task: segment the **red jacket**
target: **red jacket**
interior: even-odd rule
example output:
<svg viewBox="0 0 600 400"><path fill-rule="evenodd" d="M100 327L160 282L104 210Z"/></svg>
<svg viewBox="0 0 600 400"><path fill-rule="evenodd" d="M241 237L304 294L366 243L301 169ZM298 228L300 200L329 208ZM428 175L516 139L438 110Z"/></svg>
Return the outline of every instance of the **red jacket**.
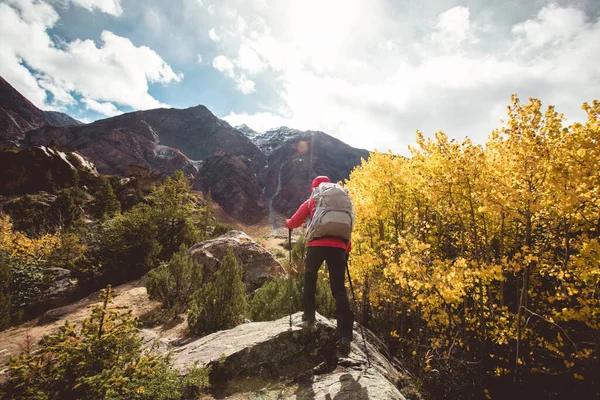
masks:
<svg viewBox="0 0 600 400"><path fill-rule="evenodd" d="M291 218L286 220L286 227L291 229L300 227L309 216L313 216L316 208L314 199L310 198L302 204ZM340 238L330 237L326 237L322 238L315 238L307 243L307 247L330 247L343 248L348 254L351 250L351 242L346 242ZM311 191L321 183L329 181L328 177L321 176L314 179L311 187Z"/></svg>

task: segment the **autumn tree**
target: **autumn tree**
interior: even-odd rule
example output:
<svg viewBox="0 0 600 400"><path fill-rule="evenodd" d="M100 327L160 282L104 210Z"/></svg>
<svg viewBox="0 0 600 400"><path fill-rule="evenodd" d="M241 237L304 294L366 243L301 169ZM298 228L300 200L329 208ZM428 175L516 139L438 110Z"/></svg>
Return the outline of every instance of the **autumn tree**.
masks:
<svg viewBox="0 0 600 400"><path fill-rule="evenodd" d="M447 374L473 364L473 371L460 378L464 385L470 378L472 387L495 386L506 389L502 379L510 376L517 389L533 380L546 382L536 393L555 394L568 387L576 391L592 387L596 379L591 371L598 362L598 284L600 212L597 189L600 185L599 123L600 103L584 104L588 123L565 126L563 116L552 107L542 110L541 102L535 98L525 105L514 95L505 126L493 132L485 146L451 140L441 131L428 140L419 132L410 158L375 152L353 171L346 185L353 200L357 213L351 262L357 293L373 327L384 335L394 349L427 371L441 371ZM438 380L433 373L424 377L443 391L452 391L452 384Z"/></svg>

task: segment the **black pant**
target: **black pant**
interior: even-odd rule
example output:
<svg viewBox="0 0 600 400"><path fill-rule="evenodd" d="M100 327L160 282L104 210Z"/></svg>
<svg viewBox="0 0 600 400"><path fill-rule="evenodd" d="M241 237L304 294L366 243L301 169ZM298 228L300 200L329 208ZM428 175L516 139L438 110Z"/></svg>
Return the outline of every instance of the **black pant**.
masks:
<svg viewBox="0 0 600 400"><path fill-rule="evenodd" d="M337 326L339 337L352 339L354 317L349 302L344 283L346 271L347 259L344 249L332 247L322 247L307 247L307 253L305 277L303 295L304 312L306 316L311 317L315 315L315 300L316 284L319 270L323 262L326 261L328 266L331 291L336 303Z"/></svg>

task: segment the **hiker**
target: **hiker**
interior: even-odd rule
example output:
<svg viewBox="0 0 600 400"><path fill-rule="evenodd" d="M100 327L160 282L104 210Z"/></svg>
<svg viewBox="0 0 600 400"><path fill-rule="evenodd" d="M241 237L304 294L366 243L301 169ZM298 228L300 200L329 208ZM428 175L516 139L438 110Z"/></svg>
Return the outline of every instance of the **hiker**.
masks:
<svg viewBox="0 0 600 400"><path fill-rule="evenodd" d="M354 219L354 213L352 204L345 190L338 185L331 183L327 176L317 176L311 184L311 196L302 204L291 218L286 221L286 226L290 229L300 227L306 219L310 218L306 231L307 249L303 296L303 313L302 320L312 324L315 320L315 296L318 271L325 260L329 270L330 287L336 303L337 328L339 339L338 350L341 357L347 357L352 339L353 331L353 313L350 306L344 283L348 257L351 247L350 236ZM326 214L331 216L328 218L321 218ZM337 207L331 207L332 203L336 203ZM331 209L326 208L329 203Z"/></svg>

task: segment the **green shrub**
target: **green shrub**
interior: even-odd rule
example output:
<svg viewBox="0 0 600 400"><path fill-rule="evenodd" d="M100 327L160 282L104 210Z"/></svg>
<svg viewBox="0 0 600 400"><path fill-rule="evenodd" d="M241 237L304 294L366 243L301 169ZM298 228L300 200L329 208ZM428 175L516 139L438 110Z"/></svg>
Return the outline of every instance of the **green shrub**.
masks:
<svg viewBox="0 0 600 400"><path fill-rule="evenodd" d="M110 285L101 295L102 305L93 306L91 317L84 320L79 329L67 322L59 330L57 334L44 337L40 343L41 347L37 352L26 352L10 360L9 377L5 390L7 398L24 398L49 400L68 399L171 399L196 398L198 387L207 387L209 369L192 368L188 378L181 379L177 371L171 369L169 357L154 354L149 350L143 350L135 320L129 311L122 311L121 308L109 307L112 301Z"/></svg>
<svg viewBox="0 0 600 400"><path fill-rule="evenodd" d="M214 223L214 228L212 232L212 237L215 238L224 234L234 229L232 225L227 223L216 221Z"/></svg>
<svg viewBox="0 0 600 400"><path fill-rule="evenodd" d="M285 252L280 249L276 249L275 252L274 256L277 258L285 258L286 256Z"/></svg>
<svg viewBox="0 0 600 400"><path fill-rule="evenodd" d="M252 321L266 321L278 319L288 315L290 311L289 302L289 282L288 278L274 278L266 283L260 288L255 293L249 304L249 316ZM335 317L335 301L331 293L328 280L323 271L321 271L317 280L317 289L315 298L316 304L316 311L329 318ZM292 312L297 312L302 310L302 290L304 283L304 278L302 274L301 276L292 279Z"/></svg>
<svg viewBox="0 0 600 400"><path fill-rule="evenodd" d="M215 274L214 281L207 283L193 294L188 315L188 321L191 333L201 335L208 334L219 330L232 328L243 322L247 307L246 292L245 285L242 280L242 270L239 266L231 248L229 248L222 261L220 268Z"/></svg>
<svg viewBox="0 0 600 400"><path fill-rule="evenodd" d="M320 314L329 318L335 318L335 308L336 310L335 300L332 295L327 274L322 270L319 273L319 278L317 279L316 302L316 311L320 313Z"/></svg>
<svg viewBox="0 0 600 400"><path fill-rule="evenodd" d="M60 192L49 211L50 226L51 230L64 229L68 229L79 223L83 215L81 205L84 203L86 195L81 189L74 188L72 189L65 189Z"/></svg>
<svg viewBox="0 0 600 400"><path fill-rule="evenodd" d="M137 204L128 211L117 215L103 224L103 229L97 254L98 264L109 270L117 281L126 278L136 278L158 265L159 262L169 260L182 244L188 246L197 242L201 237L202 228L199 219L201 211L192 194L190 184L181 172L177 171L174 178L167 178L162 185L154 187L148 198L148 204L142 203Z"/></svg>
<svg viewBox="0 0 600 400"><path fill-rule="evenodd" d="M177 253L175 253L170 261L149 272L146 277L145 282L150 299L160 301L164 308L171 310L177 313L184 310L190 300L192 294L200 288L202 284L202 266L190 257L185 246L183 244Z"/></svg>
<svg viewBox="0 0 600 400"><path fill-rule="evenodd" d="M302 233L297 240L292 249L292 262L296 265L296 270L303 274L305 266L306 253L307 249L306 242L304 235Z"/></svg>
<svg viewBox="0 0 600 400"><path fill-rule="evenodd" d="M249 316L252 321L265 321L274 320L285 316L290 312L289 299L289 282L288 278L274 278L266 283L256 291L249 304ZM299 278L294 278L292 282L292 312L296 312L302 310L302 292L303 280Z"/></svg>
<svg viewBox="0 0 600 400"><path fill-rule="evenodd" d="M119 215L103 224L98 253L99 262L105 270L111 274L111 278L118 282L124 278L134 278L138 277L153 267L158 263L158 256L161 250L161 246L157 238L157 232L158 228L152 217L153 211L149 205L140 203L128 212Z"/></svg>
<svg viewBox="0 0 600 400"><path fill-rule="evenodd" d="M44 288L50 281L51 277L45 272L45 267L44 263L28 259L22 259L14 258L9 260L10 276L9 292L10 292L13 311L26 309L39 302Z"/></svg>

